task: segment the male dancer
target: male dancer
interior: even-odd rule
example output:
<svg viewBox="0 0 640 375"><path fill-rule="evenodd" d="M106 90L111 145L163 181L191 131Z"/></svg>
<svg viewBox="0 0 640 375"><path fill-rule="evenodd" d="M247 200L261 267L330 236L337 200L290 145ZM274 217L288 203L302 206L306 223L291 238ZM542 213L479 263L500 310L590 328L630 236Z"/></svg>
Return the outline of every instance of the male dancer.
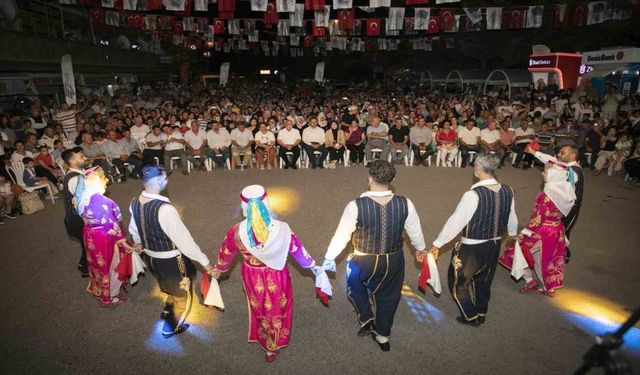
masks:
<svg viewBox="0 0 640 375"><path fill-rule="evenodd" d="M196 272L192 260L201 264L207 273L211 273L215 267L210 263L208 258L200 249L185 226L176 210L165 196L159 194L166 189L168 182L166 172L162 167L155 165L148 165L142 169L142 181L144 185L144 190L139 197L133 199L130 206L131 217L129 231L134 241L136 251L142 252L148 256L148 265L156 277L161 290L168 295L165 302L165 307L161 315L165 320L162 332L163 337L169 337L184 332L189 326L185 321L190 311L193 295L193 282Z"/></svg>
<svg viewBox="0 0 640 375"><path fill-rule="evenodd" d="M81 256L77 267L80 272L81 277L85 278L89 277L89 273L86 253L83 238L84 221L76 211L75 203L75 198L78 187L82 190L83 178L83 171L85 167L86 158L83 154L83 149L80 147L76 147L63 151L61 156L65 163L69 166L69 170L65 175L63 179L63 191L62 195L65 212L65 217L64 221L67 234L80 242L81 250Z"/></svg>
<svg viewBox="0 0 640 375"><path fill-rule="evenodd" d="M501 160L490 154L480 156L475 160L474 173L479 182L473 185L469 191L465 192L454 213L448 220L429 251L438 259L439 249L460 234L461 240L454 249L448 275L448 283L453 297L461 311L461 316L457 317L457 321L463 324L478 326L484 323L490 297L490 288L496 269L501 246L501 236L507 228L510 236L517 236L517 221L512 190L509 186L498 183L495 178L495 172L499 166ZM426 252L417 252L416 257L421 263L426 256Z"/></svg>
<svg viewBox="0 0 640 375"><path fill-rule="evenodd" d="M557 159L547 154L545 154L527 147L526 152L533 154L537 158L545 164L551 161L559 160L569 166L569 170L568 179L574 188L576 199L574 206L568 214L564 217L563 222L565 229L565 236L568 241L570 238L570 232L578 217L580 212L584 189L584 173L583 169L578 162L579 150L573 146L567 145L560 148L557 155ZM567 240L566 253L566 263L570 263L571 253L569 249L569 243Z"/></svg>
<svg viewBox="0 0 640 375"><path fill-rule="evenodd" d="M395 167L386 161L378 160L370 163L368 182L369 190L347 205L336 231L326 253L323 268L329 271L336 272L335 258L343 251L348 242L352 240L354 251L349 257L347 268L348 297L355 308L360 327L358 337L371 335L383 351L390 351L389 338L394 317L401 295L401 291L404 278L403 229L406 229L412 244L419 251L424 251L425 245L419 217L412 202L408 198L394 194L389 187L396 174ZM371 300L373 300L376 312L372 312Z"/></svg>

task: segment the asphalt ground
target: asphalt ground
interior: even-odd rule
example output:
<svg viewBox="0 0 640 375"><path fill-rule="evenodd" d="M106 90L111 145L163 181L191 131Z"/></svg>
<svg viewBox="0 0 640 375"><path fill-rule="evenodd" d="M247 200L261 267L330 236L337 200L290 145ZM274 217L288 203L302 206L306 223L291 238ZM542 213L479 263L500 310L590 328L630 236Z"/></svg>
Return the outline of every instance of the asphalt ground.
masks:
<svg viewBox="0 0 640 375"><path fill-rule="evenodd" d="M150 273L128 291L129 302L117 308L100 308L86 291L87 279L81 279L75 269L80 247L67 237L63 226L63 203L47 204L46 210L31 216L23 216L0 227L0 283L3 295L0 312L4 327L0 336L0 372L8 374L196 373L379 374L399 373L466 374L569 374L580 365L582 356L593 343L593 335L616 328L640 302L640 261L638 256L640 188L608 176L593 177L588 171L582 212L572 234L573 257L565 272L565 286L554 299L535 294L519 294L522 283L516 284L504 268L498 269L493 285L490 308L486 323L478 328L462 326L455 321L458 311L446 288L446 272L453 242L446 247L438 265L444 288L441 297L417 292L418 266L409 245L405 245L406 271L405 286L391 336L391 351L383 354L370 338L357 337L355 315L345 295L345 267L348 248L338 260L338 272L332 280L335 289L330 308L325 308L315 299L312 275L289 262L294 285L294 318L291 343L273 363L265 363L263 351L255 344L246 343L248 312L237 263L221 286L226 308L224 313L196 303L189 318L192 327L182 335L167 340L160 336L162 296ZM321 261L346 204L367 189L365 167L339 167L335 170L212 171L170 176L169 195L198 244L213 259L228 228L240 220L239 193L244 186L257 183L265 185L279 217L289 223L316 261ZM394 190L415 202L427 243L433 241L465 190L473 183L471 168L399 167ZM499 172L499 179L514 188L520 227L527 223L534 198L541 188L541 175L535 170L524 171L507 167ZM108 191L125 213L125 226L129 222L128 202L142 190L138 181L112 185ZM623 354L636 370L640 368L640 326L635 326L628 335Z"/></svg>

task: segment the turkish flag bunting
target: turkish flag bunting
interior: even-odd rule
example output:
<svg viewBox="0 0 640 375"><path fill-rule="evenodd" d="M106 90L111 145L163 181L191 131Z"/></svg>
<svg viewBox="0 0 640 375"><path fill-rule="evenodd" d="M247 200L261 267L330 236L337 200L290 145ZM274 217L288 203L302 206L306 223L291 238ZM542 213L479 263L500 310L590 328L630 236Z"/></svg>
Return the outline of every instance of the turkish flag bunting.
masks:
<svg viewBox="0 0 640 375"><path fill-rule="evenodd" d="M512 8L509 16L509 20L508 24L510 29L523 29L525 26L526 17L525 16L526 8L522 7L515 7Z"/></svg>
<svg viewBox="0 0 640 375"><path fill-rule="evenodd" d="M236 9L236 0L218 0L218 12L234 12Z"/></svg>
<svg viewBox="0 0 640 375"><path fill-rule="evenodd" d="M271 2L267 4L267 9L264 15L264 23L266 28L271 28L272 26L273 25L278 23L279 19L278 12L277 14L275 3Z"/></svg>
<svg viewBox="0 0 640 375"><path fill-rule="evenodd" d="M572 24L575 26L586 26L587 24L587 16L588 10L587 5L582 4L584 5L575 5L573 8L573 15L572 20L573 20Z"/></svg>
<svg viewBox="0 0 640 375"><path fill-rule="evenodd" d="M455 10L447 8L445 9L440 9L439 14L438 12L439 29L446 32L453 32L455 27L456 21L455 14Z"/></svg>
<svg viewBox="0 0 640 375"><path fill-rule="evenodd" d="M405 0L405 4L408 5L413 5L428 4L429 0Z"/></svg>
<svg viewBox="0 0 640 375"><path fill-rule="evenodd" d="M303 42L303 47L308 49L313 47L313 37L309 35L308 35L304 37Z"/></svg>
<svg viewBox="0 0 640 375"><path fill-rule="evenodd" d="M311 21L312 27L312 34L313 36L324 37L326 34L326 28L322 27L316 27L315 21Z"/></svg>
<svg viewBox="0 0 640 375"><path fill-rule="evenodd" d="M324 10L325 8L325 0L305 0L305 10Z"/></svg>
<svg viewBox="0 0 640 375"><path fill-rule="evenodd" d="M103 22L104 16L104 11L101 9L93 9L91 13L91 22L94 24L99 24Z"/></svg>
<svg viewBox="0 0 640 375"><path fill-rule="evenodd" d="M353 9L345 9L347 10L342 10L338 12L338 28L342 30L349 30L353 28L354 24L354 13Z"/></svg>
<svg viewBox="0 0 640 375"><path fill-rule="evenodd" d="M566 4L561 4L553 7L553 14L552 27L555 28L567 27L569 19L568 12L568 8Z"/></svg>
<svg viewBox="0 0 640 375"><path fill-rule="evenodd" d="M218 35L219 34L224 34L225 32L225 22L221 19L213 19L212 25L214 34Z"/></svg>
<svg viewBox="0 0 640 375"><path fill-rule="evenodd" d="M367 29L367 36L379 36L380 34L380 27L381 21L378 17L374 19L367 19L366 23Z"/></svg>
<svg viewBox="0 0 640 375"><path fill-rule="evenodd" d="M152 10L162 10L163 8L163 4L162 0L146 0L145 3L144 9L149 11Z"/></svg>
<svg viewBox="0 0 640 375"><path fill-rule="evenodd" d="M175 22L172 26L172 30L174 33L175 34L182 34L184 31L182 22Z"/></svg>
<svg viewBox="0 0 640 375"><path fill-rule="evenodd" d="M219 11L218 14L219 18L227 20L234 19L234 12L232 11L225 11L223 12Z"/></svg>
<svg viewBox="0 0 640 375"><path fill-rule="evenodd" d="M174 13L177 16L187 17L191 15L191 11L193 8L193 0L184 0L184 11L178 11Z"/></svg>
<svg viewBox="0 0 640 375"><path fill-rule="evenodd" d="M439 24L439 17L436 15L431 15L429 19L429 23L427 31L427 33L432 34L437 33L440 31Z"/></svg>

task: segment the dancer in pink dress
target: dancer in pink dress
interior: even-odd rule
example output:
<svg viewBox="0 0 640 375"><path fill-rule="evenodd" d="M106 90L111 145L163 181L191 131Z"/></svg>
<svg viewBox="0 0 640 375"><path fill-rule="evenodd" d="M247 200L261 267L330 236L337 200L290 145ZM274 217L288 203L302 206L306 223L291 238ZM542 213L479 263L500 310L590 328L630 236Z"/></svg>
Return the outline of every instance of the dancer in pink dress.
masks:
<svg viewBox="0 0 640 375"><path fill-rule="evenodd" d="M77 210L84 221L83 240L86 248L90 280L87 290L99 300L101 307L116 306L126 301L126 298L119 295L123 283L115 269L125 251L134 250L126 243L126 238L121 226L122 215L118 206L114 201L104 196L108 180L100 167L95 167L84 172L85 177L78 189Z"/></svg>
<svg viewBox="0 0 640 375"><path fill-rule="evenodd" d="M555 296L555 291L564 286L565 248L566 244L563 221L564 216L569 213L575 202L576 196L570 182L567 181L567 165L559 162L548 163L543 174L545 182L544 190L536 198L530 221L520 234L518 238L523 257L526 261L528 268L524 270L524 277L526 284L520 291L525 293L533 290L551 297ZM515 251L515 244L510 244L499 261L503 265L509 269L513 267Z"/></svg>
<svg viewBox="0 0 640 375"><path fill-rule="evenodd" d="M217 263L211 276L217 278L229 269L238 251L242 255L241 272L249 310L250 323L248 341L258 343L266 353L266 359L269 363L274 360L280 349L288 345L291 333L292 321L293 294L291 278L286 264L287 256L291 255L302 268L310 269L318 277L326 277L322 268L316 266L315 262L286 223L272 218L265 189L259 185L252 185L245 188L241 194L243 212L246 219L230 228L219 250Z"/></svg>

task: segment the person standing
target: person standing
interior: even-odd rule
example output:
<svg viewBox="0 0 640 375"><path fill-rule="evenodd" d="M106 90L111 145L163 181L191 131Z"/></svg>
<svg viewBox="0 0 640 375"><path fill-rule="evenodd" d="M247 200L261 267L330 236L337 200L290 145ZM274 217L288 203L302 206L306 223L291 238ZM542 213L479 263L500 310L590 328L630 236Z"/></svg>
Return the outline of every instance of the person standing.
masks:
<svg viewBox="0 0 640 375"><path fill-rule="evenodd" d="M84 222L76 210L75 206L76 202L76 193L78 188L82 189L83 181L83 171L85 167L86 159L80 146L75 148L66 150L62 154L62 159L69 167L68 172L64 175L63 182L63 191L62 195L65 212L64 222L67 233L70 237L80 242L81 250L81 256L77 267L80 272L82 278L89 277L89 273L85 247L83 237Z"/></svg>
<svg viewBox="0 0 640 375"><path fill-rule="evenodd" d="M244 188L241 193L242 209L245 219L229 229L218 253L218 261L211 275L217 279L223 273L229 271L238 252L242 255L241 273L249 311L249 342L257 342L266 353L266 362L272 362L278 354L280 349L288 345L291 336L293 304L293 292L291 279L286 262L289 255L304 269L311 269L315 276L324 273L323 269L317 266L288 224L273 218L270 209L266 190L261 185L251 185Z"/></svg>
<svg viewBox="0 0 640 375"><path fill-rule="evenodd" d="M146 254L148 265L155 275L162 292L167 294L164 309L161 316L165 321L162 331L163 337L169 337L184 332L189 326L185 322L190 310L193 299L193 280L196 275L196 270L193 262L200 263L209 275L213 270L208 258L197 245L175 209L167 197L160 195L166 188L168 183L166 172L162 167L155 165L146 165L142 171L142 181L144 185L144 190L138 198L134 198L130 204L131 220L129 226L129 231L134 241L134 248L137 252Z"/></svg>
<svg viewBox="0 0 640 375"><path fill-rule="evenodd" d="M419 217L412 202L408 198L392 193L390 186L396 174L395 167L385 160L378 160L370 163L368 180L369 190L347 205L326 253L323 268L328 271L336 272L336 258L344 249L348 242L352 241L354 252L350 255L347 265L347 295L355 309L360 326L358 336L372 336L383 352L390 350L389 338L394 317L401 295L401 291L404 278L403 229L407 231L412 244L419 251L424 251L425 244ZM373 301L375 311L371 310Z"/></svg>
<svg viewBox="0 0 640 375"><path fill-rule="evenodd" d="M507 230L510 237L517 234L517 219L512 189L508 185L500 184L495 178L495 172L498 168L500 161L498 157L488 154L482 154L475 159L474 174L479 181L473 185L469 191L465 192L454 213L448 220L429 251L437 260L440 248L461 234L461 240L454 248L448 274L448 282L451 293L461 312L461 316L456 318L458 322L468 325L479 326L485 322L490 296L490 289L497 265L501 244L501 235ZM427 256L427 252L417 252L416 257L420 263Z"/></svg>

